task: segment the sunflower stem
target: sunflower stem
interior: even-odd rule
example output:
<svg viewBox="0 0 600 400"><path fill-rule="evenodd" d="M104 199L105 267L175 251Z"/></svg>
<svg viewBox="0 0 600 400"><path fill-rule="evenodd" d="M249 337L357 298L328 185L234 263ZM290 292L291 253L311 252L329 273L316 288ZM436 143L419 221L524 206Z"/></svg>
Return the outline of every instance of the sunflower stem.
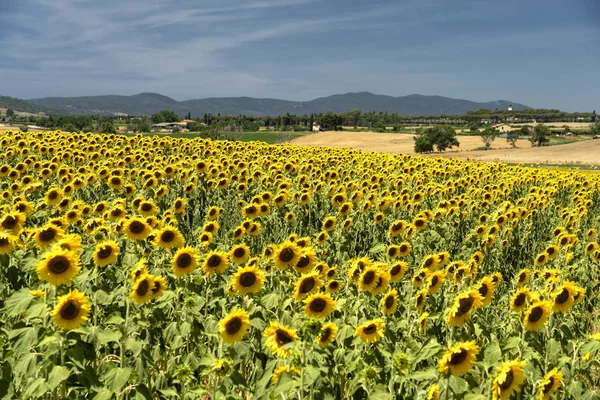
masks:
<svg viewBox="0 0 600 400"><path fill-rule="evenodd" d="M124 344L127 338L128 330L128 320L129 316L130 304L128 299L126 299L126 308L125 319L123 327L123 335L119 343L120 349L120 367L124 369L125 363L125 351Z"/></svg>

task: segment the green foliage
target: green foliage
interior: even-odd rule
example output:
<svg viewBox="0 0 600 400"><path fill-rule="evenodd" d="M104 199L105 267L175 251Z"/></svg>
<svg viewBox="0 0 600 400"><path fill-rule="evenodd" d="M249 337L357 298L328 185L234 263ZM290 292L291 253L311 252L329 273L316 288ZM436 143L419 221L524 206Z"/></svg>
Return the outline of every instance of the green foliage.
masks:
<svg viewBox="0 0 600 400"><path fill-rule="evenodd" d="M484 143L485 148L488 149L492 146L491 145L496 138L499 134L499 131L489 126L488 126L481 132L479 134L482 139Z"/></svg>
<svg viewBox="0 0 600 400"><path fill-rule="evenodd" d="M321 127L326 130L341 130L341 128L343 121L341 116L337 114L333 113L326 113L318 118L318 122Z"/></svg>
<svg viewBox="0 0 600 400"><path fill-rule="evenodd" d="M550 129L546 126L542 124L537 124L534 128L529 140L534 148L535 146L539 147L549 142L549 137L552 133Z"/></svg>
<svg viewBox="0 0 600 400"><path fill-rule="evenodd" d="M515 148L521 134L522 134L522 130L511 130L507 132L507 142L508 142L513 146L511 147Z"/></svg>
<svg viewBox="0 0 600 400"><path fill-rule="evenodd" d="M153 124L176 122L182 121L181 120L181 118L174 111L170 110L163 110L152 115L151 118Z"/></svg>
<svg viewBox="0 0 600 400"><path fill-rule="evenodd" d="M593 135L600 135L600 120L598 121L597 121L593 124L590 127L590 133Z"/></svg>
<svg viewBox="0 0 600 400"><path fill-rule="evenodd" d="M456 133L454 129L448 126L438 126L430 128L418 132L415 138L415 152L420 153L433 151L433 146L440 152L459 146L459 142L456 137Z"/></svg>

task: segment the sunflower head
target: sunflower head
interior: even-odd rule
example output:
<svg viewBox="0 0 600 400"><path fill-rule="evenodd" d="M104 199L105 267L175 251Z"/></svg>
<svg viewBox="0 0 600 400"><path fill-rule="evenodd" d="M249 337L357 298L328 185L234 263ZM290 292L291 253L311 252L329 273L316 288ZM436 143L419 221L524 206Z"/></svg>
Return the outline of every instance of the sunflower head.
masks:
<svg viewBox="0 0 600 400"><path fill-rule="evenodd" d="M336 302L332 299L329 294L316 293L309 296L304 300L305 306L305 312L309 317L314 318L324 318L330 315L334 311Z"/></svg>
<svg viewBox="0 0 600 400"><path fill-rule="evenodd" d="M244 310L236 310L231 312L219 322L219 332L222 339L225 343L232 344L240 341L250 326L250 316L248 312Z"/></svg>
<svg viewBox="0 0 600 400"><path fill-rule="evenodd" d="M54 285L68 285L72 281L74 277L78 275L81 269L81 262L78 254L58 247L46 253L43 258L38 264L36 268L38 276L41 280L46 281Z"/></svg>
<svg viewBox="0 0 600 400"><path fill-rule="evenodd" d="M440 358L438 370L442 373L457 376L463 375L469 372L473 367L476 361L476 357L479 352L479 348L474 341L459 343L452 347Z"/></svg>
<svg viewBox="0 0 600 400"><path fill-rule="evenodd" d="M384 330L385 324L383 320L378 318L378 319L368 321L361 325L356 328L355 335L361 338L364 342L369 343L374 343L380 340L384 335Z"/></svg>
<svg viewBox="0 0 600 400"><path fill-rule="evenodd" d="M318 344L322 347L326 347L334 340L338 330L337 324L330 322L322 325L321 329L320 329L316 339L317 344Z"/></svg>
<svg viewBox="0 0 600 400"><path fill-rule="evenodd" d="M70 330L77 329L87 321L90 310L89 300L85 294L75 289L66 294L58 297L56 305L52 312L53 319L56 325L66 330Z"/></svg>
<svg viewBox="0 0 600 400"><path fill-rule="evenodd" d="M197 251L192 247L185 247L178 250L174 255L171 261L171 268L174 274L179 277L187 275L191 273L198 267L199 261L199 255Z"/></svg>
<svg viewBox="0 0 600 400"><path fill-rule="evenodd" d="M236 292L240 294L250 294L255 293L262 288L265 278L264 272L259 269L254 265L252 266L248 265L245 267L240 267L233 276L232 281L233 287Z"/></svg>
<svg viewBox="0 0 600 400"><path fill-rule="evenodd" d="M290 327L282 325L275 321L271 321L270 326L265 329L264 336L267 338L265 344L276 357L283 358L288 356L290 352L289 345L296 342L298 337L295 329L291 329Z"/></svg>
<svg viewBox="0 0 600 400"><path fill-rule="evenodd" d="M149 302L152 298L153 294L152 290L154 287L154 276L147 274L143 274L134 282L132 286L132 290L130 294L131 299L137 304L143 304Z"/></svg>

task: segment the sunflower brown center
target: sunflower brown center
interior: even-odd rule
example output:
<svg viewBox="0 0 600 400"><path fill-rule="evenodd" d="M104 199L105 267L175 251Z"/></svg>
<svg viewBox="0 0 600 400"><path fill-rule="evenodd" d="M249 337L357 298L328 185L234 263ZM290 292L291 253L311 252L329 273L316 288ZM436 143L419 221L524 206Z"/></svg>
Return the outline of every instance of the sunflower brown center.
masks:
<svg viewBox="0 0 600 400"><path fill-rule="evenodd" d="M395 301L394 297L391 295L387 297L386 296L385 303L384 302L386 309L389 309L394 305Z"/></svg>
<svg viewBox="0 0 600 400"><path fill-rule="evenodd" d="M295 254L293 250L289 248L284 248L280 253L279 257L281 261L285 262L289 262L294 258Z"/></svg>
<svg viewBox="0 0 600 400"><path fill-rule="evenodd" d="M541 307L537 306L532 309L528 317L529 322L530 322L534 323L539 321L542 318L543 314L543 310Z"/></svg>
<svg viewBox="0 0 600 400"><path fill-rule="evenodd" d="M309 309L314 312L321 312L327 307L327 303L324 299L320 298L317 298L310 302Z"/></svg>
<svg viewBox="0 0 600 400"><path fill-rule="evenodd" d="M129 230L134 234L139 234L145 231L145 226L142 222L138 221L133 221L129 226Z"/></svg>
<svg viewBox="0 0 600 400"><path fill-rule="evenodd" d="M503 390L503 391L508 389L511 387L514 380L514 374L512 370L512 369L507 372L505 380L500 385L501 390Z"/></svg>
<svg viewBox="0 0 600 400"><path fill-rule="evenodd" d="M483 283L482 283L479 288L478 291L481 296L485 297L487 294L489 290L487 284Z"/></svg>
<svg viewBox="0 0 600 400"><path fill-rule="evenodd" d="M332 290L336 290L337 289L339 285L337 281L331 281L329 284L329 288Z"/></svg>
<svg viewBox="0 0 600 400"><path fill-rule="evenodd" d="M431 286L434 287L438 284L439 280L439 277L436 275L434 275L431 279Z"/></svg>
<svg viewBox="0 0 600 400"><path fill-rule="evenodd" d="M61 318L68 320L71 320L77 317L79 313L80 308L78 304L73 300L69 300L67 303L62 306L60 310L60 314Z"/></svg>
<svg viewBox="0 0 600 400"><path fill-rule="evenodd" d="M285 331L281 329L278 329L275 334L276 335L276 339L279 345L284 345L293 341L292 337Z"/></svg>
<svg viewBox="0 0 600 400"><path fill-rule="evenodd" d="M377 327L376 325L372 323L367 326L363 328L363 332L366 334L372 334L376 332L377 331Z"/></svg>
<svg viewBox="0 0 600 400"><path fill-rule="evenodd" d="M210 256L207 263L209 267L213 268L217 268L221 263L222 260L220 256L215 254L214 254Z"/></svg>
<svg viewBox="0 0 600 400"><path fill-rule="evenodd" d="M563 288L560 294L556 297L555 302L558 304L563 304L567 302L569 298L570 293L569 292L567 289Z"/></svg>
<svg viewBox="0 0 600 400"><path fill-rule="evenodd" d="M321 331L320 338L321 341L323 342L328 341L331 334L331 329L329 326Z"/></svg>
<svg viewBox="0 0 600 400"><path fill-rule="evenodd" d="M549 383L548 381L543 387L543 392L544 394L548 394L551 390L554 385L554 377L551 376L549 379Z"/></svg>
<svg viewBox="0 0 600 400"><path fill-rule="evenodd" d="M240 330L242 326L242 322L240 318L238 317L234 317L228 321L225 327L227 334L232 335L236 334Z"/></svg>
<svg viewBox="0 0 600 400"><path fill-rule="evenodd" d="M119 177L112 177L111 179L111 183L114 185L118 185L122 182L121 181Z"/></svg>
<svg viewBox="0 0 600 400"><path fill-rule="evenodd" d="M183 205L181 201L180 202L179 200L175 202L175 208L178 209L182 208Z"/></svg>
<svg viewBox="0 0 600 400"><path fill-rule="evenodd" d="M57 256L53 258L52 258L49 263L48 268L51 272L55 274L59 274L63 273L69 269L70 264L68 259L66 257L62 256Z"/></svg>
<svg viewBox="0 0 600 400"><path fill-rule="evenodd" d="M307 278L303 280L300 286L300 293L307 293L311 291L315 286L315 282L314 278L310 277L312 278Z"/></svg>
<svg viewBox="0 0 600 400"><path fill-rule="evenodd" d="M169 230L164 232L163 232L161 236L161 240L166 243L170 243L171 242L175 239L175 233Z"/></svg>
<svg viewBox="0 0 600 400"><path fill-rule="evenodd" d="M519 276L519 282L521 283L525 281L527 277L527 274L525 273L521 273Z"/></svg>
<svg viewBox="0 0 600 400"><path fill-rule="evenodd" d="M12 230L18 223L17 219L12 216L8 215L10 216L6 216L2 222L2 227L9 230Z"/></svg>
<svg viewBox="0 0 600 400"><path fill-rule="evenodd" d="M302 256L299 260L296 266L301 269L304 268L305 268L310 264L310 260L309 257L305 256Z"/></svg>
<svg viewBox="0 0 600 400"><path fill-rule="evenodd" d="M522 306L525 302L526 298L526 295L522 293L518 295L514 301L514 305L518 307Z"/></svg>
<svg viewBox="0 0 600 400"><path fill-rule="evenodd" d="M245 249L240 247L241 248L236 248L233 253L235 257L239 258L243 257L246 253Z"/></svg>
<svg viewBox="0 0 600 400"><path fill-rule="evenodd" d="M459 352L453 352L450 358L450 364L455 365L459 365L467 359L468 353L466 350L461 348Z"/></svg>
<svg viewBox="0 0 600 400"><path fill-rule="evenodd" d="M9 245L9 241L8 238L3 237L1 238L0 239L0 247L4 247Z"/></svg>
<svg viewBox="0 0 600 400"><path fill-rule="evenodd" d="M375 275L374 271L367 271L364 276L363 279L363 284L367 285L371 284L374 280L376 275Z"/></svg>
<svg viewBox="0 0 600 400"><path fill-rule="evenodd" d="M143 203L141 206L141 210L145 212L148 212L152 210L152 205L148 203Z"/></svg>
<svg viewBox="0 0 600 400"><path fill-rule="evenodd" d="M470 311L473 304L473 300L470 296L466 298L459 299L458 315L462 315L466 314Z"/></svg>
<svg viewBox="0 0 600 400"><path fill-rule="evenodd" d="M256 282L257 278L255 273L251 271L248 271L241 274L239 280L240 284L245 287L249 287L253 286Z"/></svg>
<svg viewBox="0 0 600 400"><path fill-rule="evenodd" d="M150 288L147 279L143 279L145 280L140 281L136 289L136 294L139 296L145 296Z"/></svg>
<svg viewBox="0 0 600 400"><path fill-rule="evenodd" d="M100 259L105 259L109 257L113 254L113 250L111 246L107 245L105 245L99 250L97 254Z"/></svg>

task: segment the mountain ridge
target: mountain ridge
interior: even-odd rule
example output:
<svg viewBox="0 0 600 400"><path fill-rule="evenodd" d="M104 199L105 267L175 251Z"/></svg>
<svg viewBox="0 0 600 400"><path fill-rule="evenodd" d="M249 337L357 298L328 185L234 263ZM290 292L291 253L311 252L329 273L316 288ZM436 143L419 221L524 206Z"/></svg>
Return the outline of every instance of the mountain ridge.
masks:
<svg viewBox="0 0 600 400"><path fill-rule="evenodd" d="M446 115L464 114L469 111L475 111L483 108L490 109L506 109L511 102L504 100L498 100L487 102L478 102L441 96L413 94L405 96L394 96L374 94L370 92L351 92L316 98L308 101L283 100L272 98L257 98L245 96L235 97L211 97L178 101L159 93L145 92L129 96L115 95L71 97L51 97L31 99L26 101L32 104L65 113L84 115L88 114L115 115L121 113L131 115L149 115L168 108L182 116L191 113L193 117L200 117L205 114L239 115L256 116L294 114L317 114L329 112L339 113L353 109L359 109L363 112L386 112L409 116ZM513 103L513 109L517 111L531 108L523 104Z"/></svg>

